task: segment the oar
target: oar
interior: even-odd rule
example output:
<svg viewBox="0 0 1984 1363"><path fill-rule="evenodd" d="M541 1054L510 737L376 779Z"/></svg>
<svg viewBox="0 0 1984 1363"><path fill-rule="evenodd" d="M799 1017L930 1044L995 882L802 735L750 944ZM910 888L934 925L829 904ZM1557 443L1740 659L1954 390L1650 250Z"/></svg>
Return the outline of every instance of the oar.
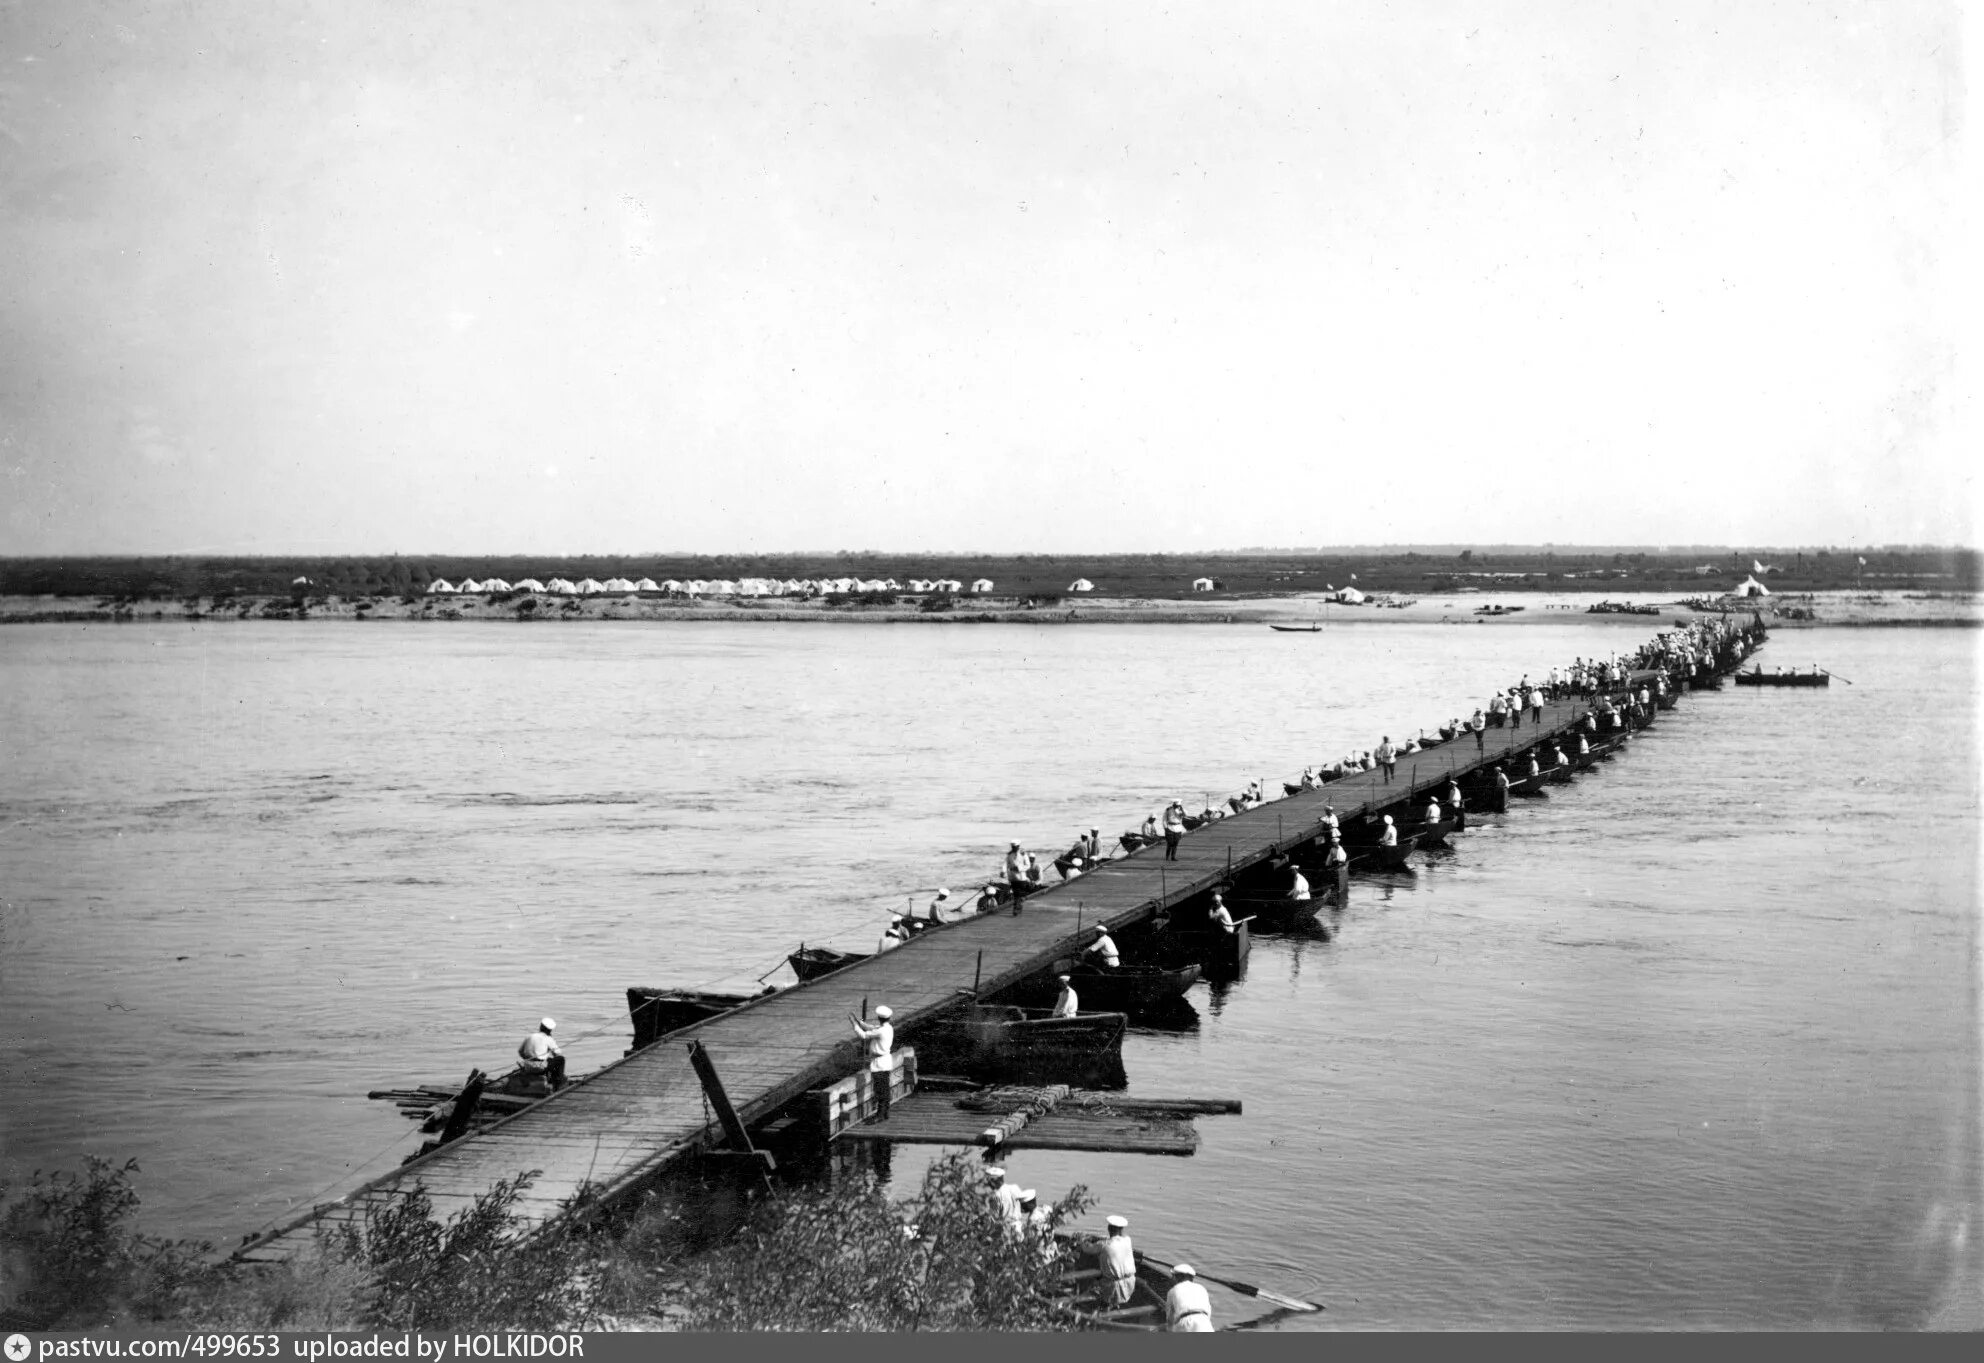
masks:
<svg viewBox="0 0 1984 1363"><path fill-rule="evenodd" d="M1281 1295L1248 1283L1217 1277L1195 1269L1195 1276L1220 1285L1243 1295L1257 1298L1297 1312L1322 1312L1327 1308L1320 1304ZM1135 1251L1138 1260L1170 1275L1174 1266L1151 1258L1140 1251Z"/></svg>
<svg viewBox="0 0 1984 1363"><path fill-rule="evenodd" d="M1839 674L1833 673L1828 670L1825 674L1830 677L1836 677L1850 685L1855 684L1849 679L1839 676Z"/></svg>

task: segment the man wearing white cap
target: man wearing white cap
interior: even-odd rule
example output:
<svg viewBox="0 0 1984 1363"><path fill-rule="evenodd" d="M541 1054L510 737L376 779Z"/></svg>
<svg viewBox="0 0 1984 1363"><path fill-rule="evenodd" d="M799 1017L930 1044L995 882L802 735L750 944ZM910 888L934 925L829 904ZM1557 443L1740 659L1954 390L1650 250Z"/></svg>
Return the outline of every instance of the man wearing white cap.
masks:
<svg viewBox="0 0 1984 1363"><path fill-rule="evenodd" d="M984 1175L987 1187L993 1197L1002 1220L1010 1224L1017 1210L1021 1189L1006 1178L1006 1172L1002 1166L987 1166Z"/></svg>
<svg viewBox="0 0 1984 1363"><path fill-rule="evenodd" d="M891 950L906 940L908 933L900 915L892 915L890 923L878 941L877 954Z"/></svg>
<svg viewBox="0 0 1984 1363"><path fill-rule="evenodd" d="M1104 1295L1106 1304L1112 1308L1126 1306L1133 1296L1136 1283L1136 1266L1134 1250L1127 1229L1127 1220L1118 1214L1107 1217L1108 1237L1100 1248L1101 1267L1104 1275Z"/></svg>
<svg viewBox="0 0 1984 1363"><path fill-rule="evenodd" d="M563 1086L563 1058L561 1049L553 1037L556 1021L547 1017L541 1019L538 1030L527 1037L519 1047L520 1067L528 1077L544 1078L553 1089Z"/></svg>
<svg viewBox="0 0 1984 1363"><path fill-rule="evenodd" d="M1095 940L1084 951L1084 957L1092 956L1096 959L1096 963L1107 969L1117 969L1121 964L1119 950L1105 927L1097 927Z"/></svg>
<svg viewBox="0 0 1984 1363"><path fill-rule="evenodd" d="M1078 1009L1078 997L1071 984L1069 975L1064 974L1058 976L1060 992L1052 1008L1051 1016L1058 1018L1071 1018L1076 1016Z"/></svg>
<svg viewBox="0 0 1984 1363"><path fill-rule="evenodd" d="M1379 840L1381 846L1392 847L1396 846L1398 841L1397 830L1392 816L1386 814L1383 818L1383 830Z"/></svg>
<svg viewBox="0 0 1984 1363"><path fill-rule="evenodd" d="M949 906L950 893L948 889L940 887L928 907L928 915L932 922L941 922L950 921L947 916Z"/></svg>
<svg viewBox="0 0 1984 1363"><path fill-rule="evenodd" d="M868 1069L877 1104L877 1120L887 1120L890 1110L891 1096L893 1029L891 1021L893 1010L884 1004L875 1008L877 1023L872 1027L850 1014L857 1036L865 1041L869 1055Z"/></svg>
<svg viewBox="0 0 1984 1363"><path fill-rule="evenodd" d="M1214 889L1211 893L1211 901L1208 913L1212 925L1227 933L1235 933L1237 926L1224 902L1222 892Z"/></svg>
<svg viewBox="0 0 1984 1363"><path fill-rule="evenodd" d="M1009 886L1018 887L1026 882L1026 860L1019 841L1011 841L1005 861L1005 874Z"/></svg>
<svg viewBox="0 0 1984 1363"><path fill-rule="evenodd" d="M1195 1271L1191 1265L1180 1263L1172 1270L1176 1282L1166 1296L1167 1329L1171 1332L1213 1332L1209 1297L1203 1286L1198 1283Z"/></svg>

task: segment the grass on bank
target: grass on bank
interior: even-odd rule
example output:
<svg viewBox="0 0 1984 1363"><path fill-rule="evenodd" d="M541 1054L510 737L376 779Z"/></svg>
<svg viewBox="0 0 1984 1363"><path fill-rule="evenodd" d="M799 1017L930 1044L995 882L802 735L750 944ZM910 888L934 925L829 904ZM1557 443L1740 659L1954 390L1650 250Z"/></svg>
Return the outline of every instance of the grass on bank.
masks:
<svg viewBox="0 0 1984 1363"><path fill-rule="evenodd" d="M132 1229L138 1166L89 1156L82 1174L37 1175L23 1187L0 1183L0 1309L14 1327L77 1330L114 1326L190 1330L547 1330L601 1328L618 1319L645 1317L690 1330L1052 1330L1072 1327L1070 1309L1050 1294L1064 1254L1049 1233L1011 1234L983 1187L981 1166L967 1153L934 1161L917 1191L897 1201L866 1174L819 1187L786 1188L755 1198L739 1228L708 1245L666 1196L610 1220L564 1219L550 1232L524 1239L515 1205L533 1183L529 1172L497 1183L468 1209L440 1221L422 1192L368 1211L362 1221L320 1233L317 1255L301 1262L262 1266L217 1262L211 1242L151 1238ZM1050 1214L1049 1231L1093 1205L1079 1185Z"/></svg>

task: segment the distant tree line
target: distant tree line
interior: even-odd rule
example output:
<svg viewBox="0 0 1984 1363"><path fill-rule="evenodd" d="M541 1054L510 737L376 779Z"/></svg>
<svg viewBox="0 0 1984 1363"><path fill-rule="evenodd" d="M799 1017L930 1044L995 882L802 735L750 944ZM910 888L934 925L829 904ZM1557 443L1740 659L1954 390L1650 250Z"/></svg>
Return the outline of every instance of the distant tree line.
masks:
<svg viewBox="0 0 1984 1363"><path fill-rule="evenodd" d="M550 578L656 580L854 577L906 581L918 577L990 578L998 598L1060 598L1078 577L1093 580L1097 596L1189 597L1194 577L1216 576L1227 594L1303 591L1354 584L1365 591L1427 592L1478 584L1485 589L1706 590L1730 587L1763 561L1773 590L1792 591L1864 586L1977 590L1981 555L1970 549L1924 548L1795 551L1737 550L1670 552L1497 547L1436 554L1419 550L1378 553L1286 550L1240 554L1022 555L895 554L870 551L772 555L443 556L439 555L215 557L211 556L0 558L0 594L135 599L223 598L236 595L359 598L422 594L433 580Z"/></svg>

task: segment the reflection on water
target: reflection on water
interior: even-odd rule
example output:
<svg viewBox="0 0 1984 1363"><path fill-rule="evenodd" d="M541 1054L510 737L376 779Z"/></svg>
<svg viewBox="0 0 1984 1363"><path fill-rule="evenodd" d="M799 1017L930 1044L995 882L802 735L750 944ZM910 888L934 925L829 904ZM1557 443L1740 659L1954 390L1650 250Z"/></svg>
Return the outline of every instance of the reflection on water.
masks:
<svg viewBox="0 0 1984 1363"><path fill-rule="evenodd" d="M628 1040L625 986L741 988L803 941L866 951L890 908L987 878L1011 837L1049 855L1095 824L1107 840L1175 797L1193 805L1470 708L1490 687L1642 634L1572 619L1513 630L1401 626L1287 636L1256 628L419 626L12 627L0 635L0 989L7 1001L5 1171L77 1165L84 1152L140 1157L150 1228L229 1239L396 1162L416 1135L367 1089L451 1078L503 1061L540 1014L555 1015L579 1070L616 1058ZM1142 1246L1331 1304L1278 1326L1972 1325L1979 1225L1976 844L1972 642L1957 631L1817 631L1795 638L1857 686L1694 694L1623 755L1548 798L1480 818L1413 874L1355 877L1336 940L1260 935L1243 981L1194 986L1190 1026L1135 1026L1123 1049L1133 1093L1243 1098L1245 1116L1204 1119L1194 1159L1014 1151L1012 1177L1047 1193L1084 1181L1133 1219ZM928 1153L903 1149L892 1169L911 1178Z"/></svg>

